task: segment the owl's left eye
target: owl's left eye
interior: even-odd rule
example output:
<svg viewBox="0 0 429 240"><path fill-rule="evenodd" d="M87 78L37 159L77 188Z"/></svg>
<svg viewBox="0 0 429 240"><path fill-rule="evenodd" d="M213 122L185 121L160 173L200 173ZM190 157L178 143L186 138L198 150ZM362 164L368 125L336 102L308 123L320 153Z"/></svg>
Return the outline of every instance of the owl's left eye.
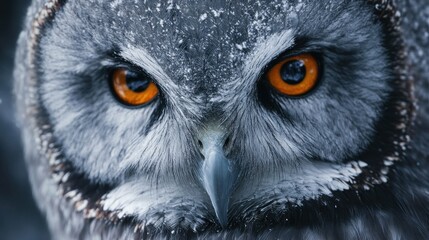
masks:
<svg viewBox="0 0 429 240"><path fill-rule="evenodd" d="M150 102L159 94L159 90L156 84L154 83L149 75L144 73L139 73L129 70L125 68L117 68L112 72L111 77L111 83L113 92L117 98L121 102L126 105L133 106L138 106L143 105Z"/></svg>
<svg viewBox="0 0 429 240"><path fill-rule="evenodd" d="M290 57L279 62L273 66L269 69L266 75L267 80L271 85L275 89L281 93L288 96L300 96L305 94L309 92L316 86L320 76L319 69L319 64L315 56L311 54L303 54Z"/></svg>

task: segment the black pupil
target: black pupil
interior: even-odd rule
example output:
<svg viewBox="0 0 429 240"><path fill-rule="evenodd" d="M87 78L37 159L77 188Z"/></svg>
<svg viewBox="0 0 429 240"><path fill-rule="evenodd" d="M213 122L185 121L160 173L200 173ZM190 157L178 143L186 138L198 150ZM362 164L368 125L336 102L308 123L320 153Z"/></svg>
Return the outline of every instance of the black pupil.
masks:
<svg viewBox="0 0 429 240"><path fill-rule="evenodd" d="M303 61L299 60L295 60L287 62L282 66L282 67L280 71L281 76L283 81L289 84L298 84L304 80L306 75L306 71L305 64Z"/></svg>
<svg viewBox="0 0 429 240"><path fill-rule="evenodd" d="M128 88L132 91L137 92L141 92L145 91L148 87L151 81L150 77L146 74L138 74L134 72L128 71L127 70L126 77L126 83Z"/></svg>

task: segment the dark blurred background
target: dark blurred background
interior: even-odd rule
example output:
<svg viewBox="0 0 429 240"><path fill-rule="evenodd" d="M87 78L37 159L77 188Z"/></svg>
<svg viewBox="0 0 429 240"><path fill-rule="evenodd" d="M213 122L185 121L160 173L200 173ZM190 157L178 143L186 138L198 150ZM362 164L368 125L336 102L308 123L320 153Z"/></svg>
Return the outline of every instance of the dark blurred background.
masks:
<svg viewBox="0 0 429 240"><path fill-rule="evenodd" d="M15 123L15 115L13 111L14 106L13 95L13 81L12 74L13 70L14 52L18 35L24 20L26 9L31 0L16 0L10 1L4 0L0 0L0 111L0 240L50 239L45 222L33 200L23 157L19 130Z"/></svg>

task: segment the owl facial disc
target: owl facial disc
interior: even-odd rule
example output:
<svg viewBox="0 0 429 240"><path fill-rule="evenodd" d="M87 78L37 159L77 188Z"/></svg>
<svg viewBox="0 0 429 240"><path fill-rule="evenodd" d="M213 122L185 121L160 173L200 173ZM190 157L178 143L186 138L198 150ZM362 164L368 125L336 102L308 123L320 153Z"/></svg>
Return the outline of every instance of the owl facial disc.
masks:
<svg viewBox="0 0 429 240"><path fill-rule="evenodd" d="M329 2L329 7L321 5L325 1L311 1L313 5L276 0L266 1L266 6L258 13L258 1L244 5L240 1L229 3L234 9L218 9L217 1L209 1L213 6L209 12L196 2L187 10L172 2L132 1L126 0L113 2L131 2L128 9L100 1L82 1L48 0L32 21L27 44L28 76L25 80L25 117L29 122L40 156L46 156L46 165L53 184L61 196L61 202L87 221L133 228L134 232L145 234L151 230L172 232L178 229L194 233L239 228L246 224L266 227L279 224L299 223L301 216L319 217L313 209L347 209L349 199L364 199L386 185L397 163L405 159L414 112L412 84L408 76L403 45L397 29L392 26L398 21L395 9L390 0L383 10L373 7L387 1L381 0ZM107 21L99 20L92 10L96 10ZM86 21L99 24L96 31ZM347 26L347 31L342 31L340 23ZM392 57L392 49L400 53Z"/></svg>

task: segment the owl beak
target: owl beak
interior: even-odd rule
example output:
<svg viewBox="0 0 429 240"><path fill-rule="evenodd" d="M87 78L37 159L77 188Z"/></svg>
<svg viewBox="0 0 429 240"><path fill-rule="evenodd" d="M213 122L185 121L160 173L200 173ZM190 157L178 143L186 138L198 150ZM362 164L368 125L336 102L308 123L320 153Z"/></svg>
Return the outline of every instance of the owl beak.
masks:
<svg viewBox="0 0 429 240"><path fill-rule="evenodd" d="M223 148L224 144L224 135L221 131L209 130L201 139L202 145L202 149L201 151L205 159L202 168L202 183L210 199L216 215L221 226L226 227L228 219L227 212L228 214L229 201L231 194L237 175L230 160L226 158Z"/></svg>

